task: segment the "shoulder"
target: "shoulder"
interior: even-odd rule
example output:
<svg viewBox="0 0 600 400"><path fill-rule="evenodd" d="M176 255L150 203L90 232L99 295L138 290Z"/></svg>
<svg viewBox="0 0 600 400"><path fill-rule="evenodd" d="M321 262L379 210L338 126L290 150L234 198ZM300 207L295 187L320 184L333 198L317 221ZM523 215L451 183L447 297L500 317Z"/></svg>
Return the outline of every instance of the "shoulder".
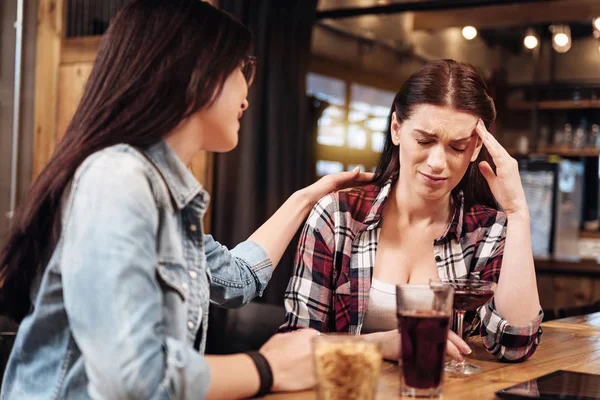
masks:
<svg viewBox="0 0 600 400"><path fill-rule="evenodd" d="M344 231L357 231L362 228L365 220L381 191L381 187L374 185L367 185L333 192L325 196L318 201L313 208L307 220L307 225L318 230L328 229L333 230L340 227Z"/></svg>
<svg viewBox="0 0 600 400"><path fill-rule="evenodd" d="M504 211L487 206L481 205L474 205L464 212L463 223L467 232L482 229L488 229L494 226L506 227L507 221L507 217Z"/></svg>
<svg viewBox="0 0 600 400"><path fill-rule="evenodd" d="M372 184L364 186L341 190L328 194L318 201L313 210L321 214L326 213L330 215L337 213L345 214L354 220L363 223L381 191L381 187Z"/></svg>
<svg viewBox="0 0 600 400"><path fill-rule="evenodd" d="M105 198L132 196L139 200L143 199L143 194L154 198L158 180L151 164L139 151L128 145L120 144L97 151L86 158L76 171L73 180L73 189L79 192L95 193Z"/></svg>

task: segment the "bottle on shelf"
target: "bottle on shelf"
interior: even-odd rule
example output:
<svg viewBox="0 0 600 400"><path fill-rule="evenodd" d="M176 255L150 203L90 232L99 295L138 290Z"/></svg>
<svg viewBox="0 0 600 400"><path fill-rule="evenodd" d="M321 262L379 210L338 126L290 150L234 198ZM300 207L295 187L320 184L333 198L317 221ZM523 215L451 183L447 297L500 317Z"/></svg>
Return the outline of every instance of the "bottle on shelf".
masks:
<svg viewBox="0 0 600 400"><path fill-rule="evenodd" d="M560 136L560 142L556 144L559 148L566 149L570 148L572 145L573 133L571 124L567 123L564 126L564 128L559 136Z"/></svg>
<svg viewBox="0 0 600 400"><path fill-rule="evenodd" d="M587 119L582 118L573 135L572 140L572 149L580 149L584 147L587 141Z"/></svg>
<svg viewBox="0 0 600 400"><path fill-rule="evenodd" d="M540 133L537 144L537 148L540 152L541 151L545 150L548 146L549 142L549 128L545 125L540 127Z"/></svg>
<svg viewBox="0 0 600 400"><path fill-rule="evenodd" d="M598 129L598 124L593 124L590 132L589 143L589 147L595 149L600 148L600 132Z"/></svg>

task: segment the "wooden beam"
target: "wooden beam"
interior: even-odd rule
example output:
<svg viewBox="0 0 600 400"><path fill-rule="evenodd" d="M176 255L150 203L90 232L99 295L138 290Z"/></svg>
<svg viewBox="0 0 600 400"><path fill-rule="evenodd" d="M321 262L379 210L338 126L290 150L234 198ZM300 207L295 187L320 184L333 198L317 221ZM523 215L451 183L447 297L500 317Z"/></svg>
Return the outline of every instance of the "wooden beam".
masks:
<svg viewBox="0 0 600 400"><path fill-rule="evenodd" d="M39 0L38 11L35 76L34 121L33 168L33 180L37 177L52 155L56 144L56 134L58 71L60 60L61 41L63 37L64 16L63 7L63 0Z"/></svg>
<svg viewBox="0 0 600 400"><path fill-rule="evenodd" d="M102 39L102 36L89 36L85 37L66 38L62 44L60 61L61 65L73 63L80 63L93 62L96 56L99 45Z"/></svg>
<svg viewBox="0 0 600 400"><path fill-rule="evenodd" d="M501 5L444 11L414 12L413 30L437 30L452 27L460 27L470 25L480 28L487 28L529 25L544 23L579 21L589 19L591 25L591 19L600 15L600 0L562 0L543 4L519 4ZM542 6L544 11L539 11Z"/></svg>
<svg viewBox="0 0 600 400"><path fill-rule="evenodd" d="M189 166L190 169L196 178L210 194L212 192L214 164L214 153L203 151L193 158ZM204 233L210 233L211 215L211 208L210 205L206 212L203 221Z"/></svg>
<svg viewBox="0 0 600 400"><path fill-rule="evenodd" d="M420 0L418 1L401 1L383 5L378 5L363 7L338 8L318 11L316 15L316 20L327 19L335 19L359 17L369 15L386 15L417 11L452 10L483 6L488 6L502 4L509 4L517 2L523 3L536 2L552 2L558 0Z"/></svg>
<svg viewBox="0 0 600 400"><path fill-rule="evenodd" d="M57 117L56 122L57 130L56 134L57 140L60 140L66 131L79 104L88 78L92 68L93 62L83 62L81 63L60 65L59 70L59 78L57 96Z"/></svg>

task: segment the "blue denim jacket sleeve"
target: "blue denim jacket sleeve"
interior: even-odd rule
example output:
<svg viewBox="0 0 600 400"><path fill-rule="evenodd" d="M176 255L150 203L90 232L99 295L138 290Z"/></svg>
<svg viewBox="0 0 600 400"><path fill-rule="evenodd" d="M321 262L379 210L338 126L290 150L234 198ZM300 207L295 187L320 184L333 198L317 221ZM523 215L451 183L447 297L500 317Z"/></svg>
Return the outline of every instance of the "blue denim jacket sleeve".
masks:
<svg viewBox="0 0 600 400"><path fill-rule="evenodd" d="M156 234L158 223L158 214L148 177L136 159L113 154L92 156L80 170L73 182L71 204L66 206L63 218L63 257L69 257L62 264L64 300L73 336L84 357L86 373L89 379L88 392L94 399L204 399L209 387L210 370L206 359L187 344L166 335L163 316L162 292L156 277Z"/></svg>
<svg viewBox="0 0 600 400"><path fill-rule="evenodd" d="M257 295L262 295L271 277L273 270L272 262L262 247L251 241L244 241L231 250L214 240L211 235L204 235L204 243L208 266L211 276L211 285L210 298L212 303L224 307L232 308L239 307L249 302Z"/></svg>

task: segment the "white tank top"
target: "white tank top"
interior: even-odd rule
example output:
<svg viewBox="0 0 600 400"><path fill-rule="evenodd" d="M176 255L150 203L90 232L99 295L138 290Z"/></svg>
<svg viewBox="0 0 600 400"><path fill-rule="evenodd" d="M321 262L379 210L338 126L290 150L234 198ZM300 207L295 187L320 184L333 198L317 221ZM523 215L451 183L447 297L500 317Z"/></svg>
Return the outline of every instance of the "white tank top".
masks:
<svg viewBox="0 0 600 400"><path fill-rule="evenodd" d="M386 331L397 329L396 302L396 292L395 285L380 281L373 277L369 297L369 302L362 326L361 333L368 333Z"/></svg>

